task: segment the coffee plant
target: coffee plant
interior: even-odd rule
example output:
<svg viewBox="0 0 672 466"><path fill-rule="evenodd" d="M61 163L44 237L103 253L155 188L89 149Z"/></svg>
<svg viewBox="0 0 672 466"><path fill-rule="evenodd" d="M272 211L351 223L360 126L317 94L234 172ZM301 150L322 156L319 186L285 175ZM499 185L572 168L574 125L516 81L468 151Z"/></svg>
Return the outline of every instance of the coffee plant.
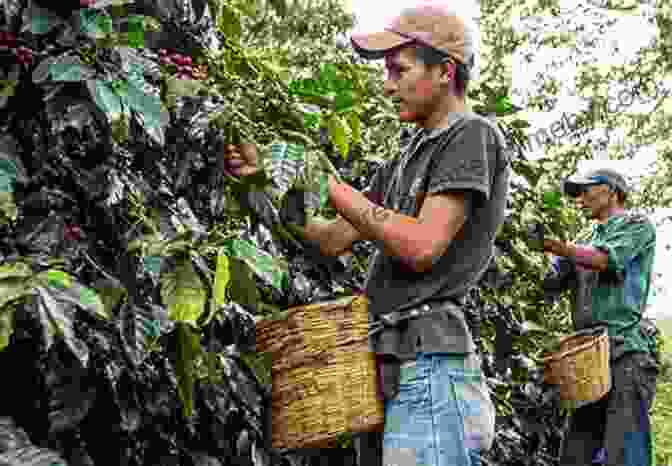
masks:
<svg viewBox="0 0 672 466"><path fill-rule="evenodd" d="M332 217L325 190L329 173L363 190L380 164L396 153L400 128L389 102L382 97L381 71L334 43L354 24L340 3L330 0L314 6L306 2L221 0L92 0L86 1L0 0L0 365L10 383L2 384L0 462L11 466L100 465L111 457L121 465L269 465L356 464L347 433L338 441L342 448L329 451L278 451L270 447L270 370L266 356L255 352L255 321L279 316L288 308L361 292L371 243L354 244L353 254L331 259L297 238L287 224L311 216ZM574 239L588 227L557 193L557 178L574 170L578 156L528 161L522 131L526 125L508 99L510 86L487 85L483 79L472 86L468 98L478 112L497 119L510 144L514 179L507 219L498 235L492 264L469 296L466 312L498 412L495 444L483 459L485 465L556 464L566 418L555 388L544 383L541 359L552 340L573 330L567 293L550 296L539 285L551 262L527 244L527 226L539 222L556 238ZM233 177L224 166L223 145L250 142L259 145L264 171L244 181ZM485 3L486 25L494 15ZM484 38L491 46L493 26Z"/></svg>

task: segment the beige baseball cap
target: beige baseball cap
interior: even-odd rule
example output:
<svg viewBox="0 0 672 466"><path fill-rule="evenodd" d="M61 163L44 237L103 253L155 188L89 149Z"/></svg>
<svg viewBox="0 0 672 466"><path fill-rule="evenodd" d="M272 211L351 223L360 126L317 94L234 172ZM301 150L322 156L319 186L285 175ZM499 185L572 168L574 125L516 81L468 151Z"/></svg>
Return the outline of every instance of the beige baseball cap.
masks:
<svg viewBox="0 0 672 466"><path fill-rule="evenodd" d="M461 16L443 2L432 2L402 10L400 14L380 33L353 35L350 40L356 52L366 59L379 59L384 58L385 54L394 49L414 42L429 46L448 55L458 62L473 68L477 34L476 28L470 23L465 22Z"/></svg>

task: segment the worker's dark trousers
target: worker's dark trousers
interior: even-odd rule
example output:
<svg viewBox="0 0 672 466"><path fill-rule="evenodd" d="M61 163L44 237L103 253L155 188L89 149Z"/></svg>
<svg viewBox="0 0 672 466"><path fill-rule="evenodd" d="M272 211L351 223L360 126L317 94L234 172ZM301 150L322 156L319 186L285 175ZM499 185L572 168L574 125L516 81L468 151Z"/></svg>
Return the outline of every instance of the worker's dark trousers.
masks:
<svg viewBox="0 0 672 466"><path fill-rule="evenodd" d="M382 456L383 432L372 432L370 433L360 433L353 435L353 441L357 457L357 466L382 466Z"/></svg>
<svg viewBox="0 0 672 466"><path fill-rule="evenodd" d="M655 396L657 371L655 360L649 353L632 352L627 353L611 363L612 387L609 393L596 402L577 409L571 418L570 426L563 443L560 466L589 466L593 464L602 464L608 466L651 466L651 434L649 413Z"/></svg>

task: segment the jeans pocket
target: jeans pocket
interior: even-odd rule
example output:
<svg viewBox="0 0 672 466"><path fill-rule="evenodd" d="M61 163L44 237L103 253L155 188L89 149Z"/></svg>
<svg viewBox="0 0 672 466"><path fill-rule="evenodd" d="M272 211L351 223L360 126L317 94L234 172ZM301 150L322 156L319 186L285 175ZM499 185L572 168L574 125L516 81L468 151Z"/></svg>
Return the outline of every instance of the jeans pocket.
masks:
<svg viewBox="0 0 672 466"><path fill-rule="evenodd" d="M400 366L398 393L396 399L397 403L407 405L424 405L430 402L430 386L428 378L418 371L415 364Z"/></svg>
<svg viewBox="0 0 672 466"><path fill-rule="evenodd" d="M491 449L495 436L495 422L496 412L495 407L489 395L487 386L481 381L467 381L456 383L457 395L463 421L465 440L467 447L485 452Z"/></svg>

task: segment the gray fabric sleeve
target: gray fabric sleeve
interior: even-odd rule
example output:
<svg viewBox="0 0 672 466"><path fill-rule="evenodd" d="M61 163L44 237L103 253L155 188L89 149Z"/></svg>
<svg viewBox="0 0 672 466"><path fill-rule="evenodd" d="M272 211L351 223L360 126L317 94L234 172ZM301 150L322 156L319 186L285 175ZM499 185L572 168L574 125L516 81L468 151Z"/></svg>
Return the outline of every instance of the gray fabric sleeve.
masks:
<svg viewBox="0 0 672 466"><path fill-rule="evenodd" d="M385 190L388 180L387 181L390 165L389 161L380 166L377 170L368 186L364 189L363 194L372 202L380 206L383 205Z"/></svg>
<svg viewBox="0 0 672 466"><path fill-rule="evenodd" d="M434 166L428 185L428 194L432 194L451 191L464 191L473 193L474 200L489 200L491 192L491 179L495 169L494 164L497 159L498 146L491 128L481 121L475 120L466 124L460 133L444 148L435 154Z"/></svg>

